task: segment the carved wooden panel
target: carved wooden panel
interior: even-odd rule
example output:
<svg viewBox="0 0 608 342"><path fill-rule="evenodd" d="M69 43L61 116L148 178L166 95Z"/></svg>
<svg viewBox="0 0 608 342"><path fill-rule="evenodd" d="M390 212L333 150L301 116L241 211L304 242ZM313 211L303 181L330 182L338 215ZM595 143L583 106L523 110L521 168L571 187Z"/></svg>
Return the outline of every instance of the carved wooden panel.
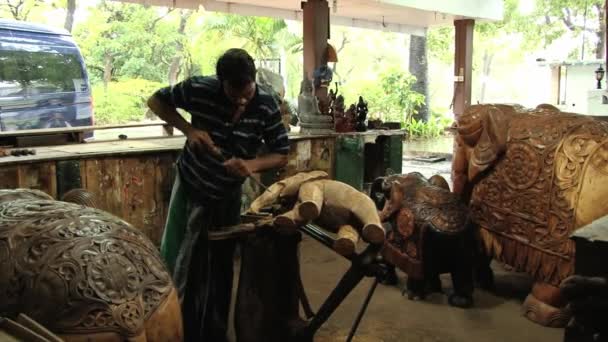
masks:
<svg viewBox="0 0 608 342"><path fill-rule="evenodd" d="M161 156L93 159L84 161L82 171L83 187L95 194L99 207L129 222L146 234L155 244L159 245L162 236L174 178L173 165L175 160L171 154L159 155Z"/></svg>
<svg viewBox="0 0 608 342"><path fill-rule="evenodd" d="M11 166L0 168L0 189L30 188L40 190L52 196L57 196L56 170L54 162L44 162L42 163L36 163Z"/></svg>

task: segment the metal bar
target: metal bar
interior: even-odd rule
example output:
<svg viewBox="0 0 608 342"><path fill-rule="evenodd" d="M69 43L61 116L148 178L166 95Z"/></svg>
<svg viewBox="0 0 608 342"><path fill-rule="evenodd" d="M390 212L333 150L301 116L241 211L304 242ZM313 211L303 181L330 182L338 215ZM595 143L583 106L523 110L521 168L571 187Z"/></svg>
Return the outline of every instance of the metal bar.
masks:
<svg viewBox="0 0 608 342"><path fill-rule="evenodd" d="M364 314L373 295L379 281L377 277L375 277L374 281L369 291L368 292L363 304L359 312L348 336L346 342L350 342L354 336L361 320Z"/></svg>
<svg viewBox="0 0 608 342"><path fill-rule="evenodd" d="M311 237L333 250L334 239L318 227L311 224L306 225L299 228L299 229Z"/></svg>
<svg viewBox="0 0 608 342"><path fill-rule="evenodd" d="M327 320L336 309L365 276L360 267L353 265L348 270L341 279L337 286L323 304L309 324L298 334L300 338L305 337L312 337L316 332Z"/></svg>

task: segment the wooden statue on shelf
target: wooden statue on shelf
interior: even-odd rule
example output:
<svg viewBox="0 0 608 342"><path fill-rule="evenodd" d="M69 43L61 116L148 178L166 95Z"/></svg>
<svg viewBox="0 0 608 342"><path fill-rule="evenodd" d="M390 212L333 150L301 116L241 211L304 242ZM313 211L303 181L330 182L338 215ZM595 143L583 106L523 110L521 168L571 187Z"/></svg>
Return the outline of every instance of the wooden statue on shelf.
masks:
<svg viewBox="0 0 608 342"><path fill-rule="evenodd" d="M352 104L348 111L345 110L344 96L339 95L334 105L334 110L333 108L335 126L336 132L353 132L355 129L356 120L355 122L355 106Z"/></svg>
<svg viewBox="0 0 608 342"><path fill-rule="evenodd" d="M155 246L138 230L114 216L105 212L73 203L56 201L41 191L19 189L15 190L0 190L0 275L0 316L16 317L20 314L26 314L68 342L89 340L104 341L146 340L151 341L182 341L181 312L176 290ZM84 198L78 195L73 198Z"/></svg>
<svg viewBox="0 0 608 342"><path fill-rule="evenodd" d="M563 326L569 318L568 313L563 310L564 302L558 287L561 281L574 272L575 247L569 236L573 231L608 213L605 201L608 196L608 124L588 116L562 112L551 105L542 105L530 110L511 105L474 105L458 118L453 170L454 191L470 202L471 217L480 227L480 234L485 252L492 257L534 277L536 282L524 305L527 317L541 324L551 326Z"/></svg>
<svg viewBox="0 0 608 342"><path fill-rule="evenodd" d="M366 101L364 101L363 97L359 95L359 99L358 102L356 106L356 130L359 132L364 132L368 129L366 123L368 111L368 105Z"/></svg>
<svg viewBox="0 0 608 342"><path fill-rule="evenodd" d="M449 297L450 306L469 307L474 303L472 297L473 289L472 265L475 246L474 242L473 227L469 222L467 205L450 191L447 181L438 175L428 179L416 172L407 174L382 177L374 181L370 195L380 210L380 219L391 226L383 252L383 256L389 264L397 266L407 274L407 288L410 299L424 299L427 289L441 292L440 273L451 273L454 291Z"/></svg>
<svg viewBox="0 0 608 342"><path fill-rule="evenodd" d="M333 77L333 72L331 68L327 65L323 65L313 71L314 93L318 99L320 112L324 115L330 115L330 110L331 106L330 104L331 100L329 96L329 88L331 84Z"/></svg>
<svg viewBox="0 0 608 342"><path fill-rule="evenodd" d="M298 108L300 124L303 133L328 133L333 132L333 118L328 115L324 115L319 108L319 102L315 94L314 96L312 83L310 80L305 78L301 84L301 90L298 99Z"/></svg>

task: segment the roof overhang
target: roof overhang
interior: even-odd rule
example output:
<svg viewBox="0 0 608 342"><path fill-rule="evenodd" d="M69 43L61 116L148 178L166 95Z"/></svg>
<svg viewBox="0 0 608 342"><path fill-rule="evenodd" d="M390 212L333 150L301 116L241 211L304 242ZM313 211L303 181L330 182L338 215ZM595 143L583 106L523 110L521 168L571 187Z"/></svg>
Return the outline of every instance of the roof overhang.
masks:
<svg viewBox="0 0 608 342"><path fill-rule="evenodd" d="M328 0L332 24L421 35L425 34L426 28L432 26L450 24L455 20L464 19L472 19L480 21L491 21L502 20L503 14L503 0L345 0ZM262 16L280 18L292 20L302 20L301 1L297 0L121 0L121 1L160 6L190 8L195 9L202 6L205 10L243 15Z"/></svg>

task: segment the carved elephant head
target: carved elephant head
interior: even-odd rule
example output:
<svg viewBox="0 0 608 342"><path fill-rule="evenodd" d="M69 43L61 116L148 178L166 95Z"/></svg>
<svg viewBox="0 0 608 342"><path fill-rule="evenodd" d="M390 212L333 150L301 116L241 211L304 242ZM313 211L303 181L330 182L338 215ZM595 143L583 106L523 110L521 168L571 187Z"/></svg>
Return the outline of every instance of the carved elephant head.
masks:
<svg viewBox="0 0 608 342"><path fill-rule="evenodd" d="M372 188L371 195L377 206L378 210L381 210L380 215L381 220L383 221L393 215L402 206L402 202L410 199L414 199L418 195L418 188L430 186L435 186L450 191L449 185L445 179L439 175L435 175L427 179L421 174L417 172L413 172L405 175L393 175L377 179Z"/></svg>
<svg viewBox="0 0 608 342"><path fill-rule="evenodd" d="M457 119L457 125L458 139L462 149L466 150L467 157L463 162L468 181L472 181L478 175L489 168L498 159L501 154L505 152L508 135L510 115L522 109L518 106L502 105L473 105Z"/></svg>

